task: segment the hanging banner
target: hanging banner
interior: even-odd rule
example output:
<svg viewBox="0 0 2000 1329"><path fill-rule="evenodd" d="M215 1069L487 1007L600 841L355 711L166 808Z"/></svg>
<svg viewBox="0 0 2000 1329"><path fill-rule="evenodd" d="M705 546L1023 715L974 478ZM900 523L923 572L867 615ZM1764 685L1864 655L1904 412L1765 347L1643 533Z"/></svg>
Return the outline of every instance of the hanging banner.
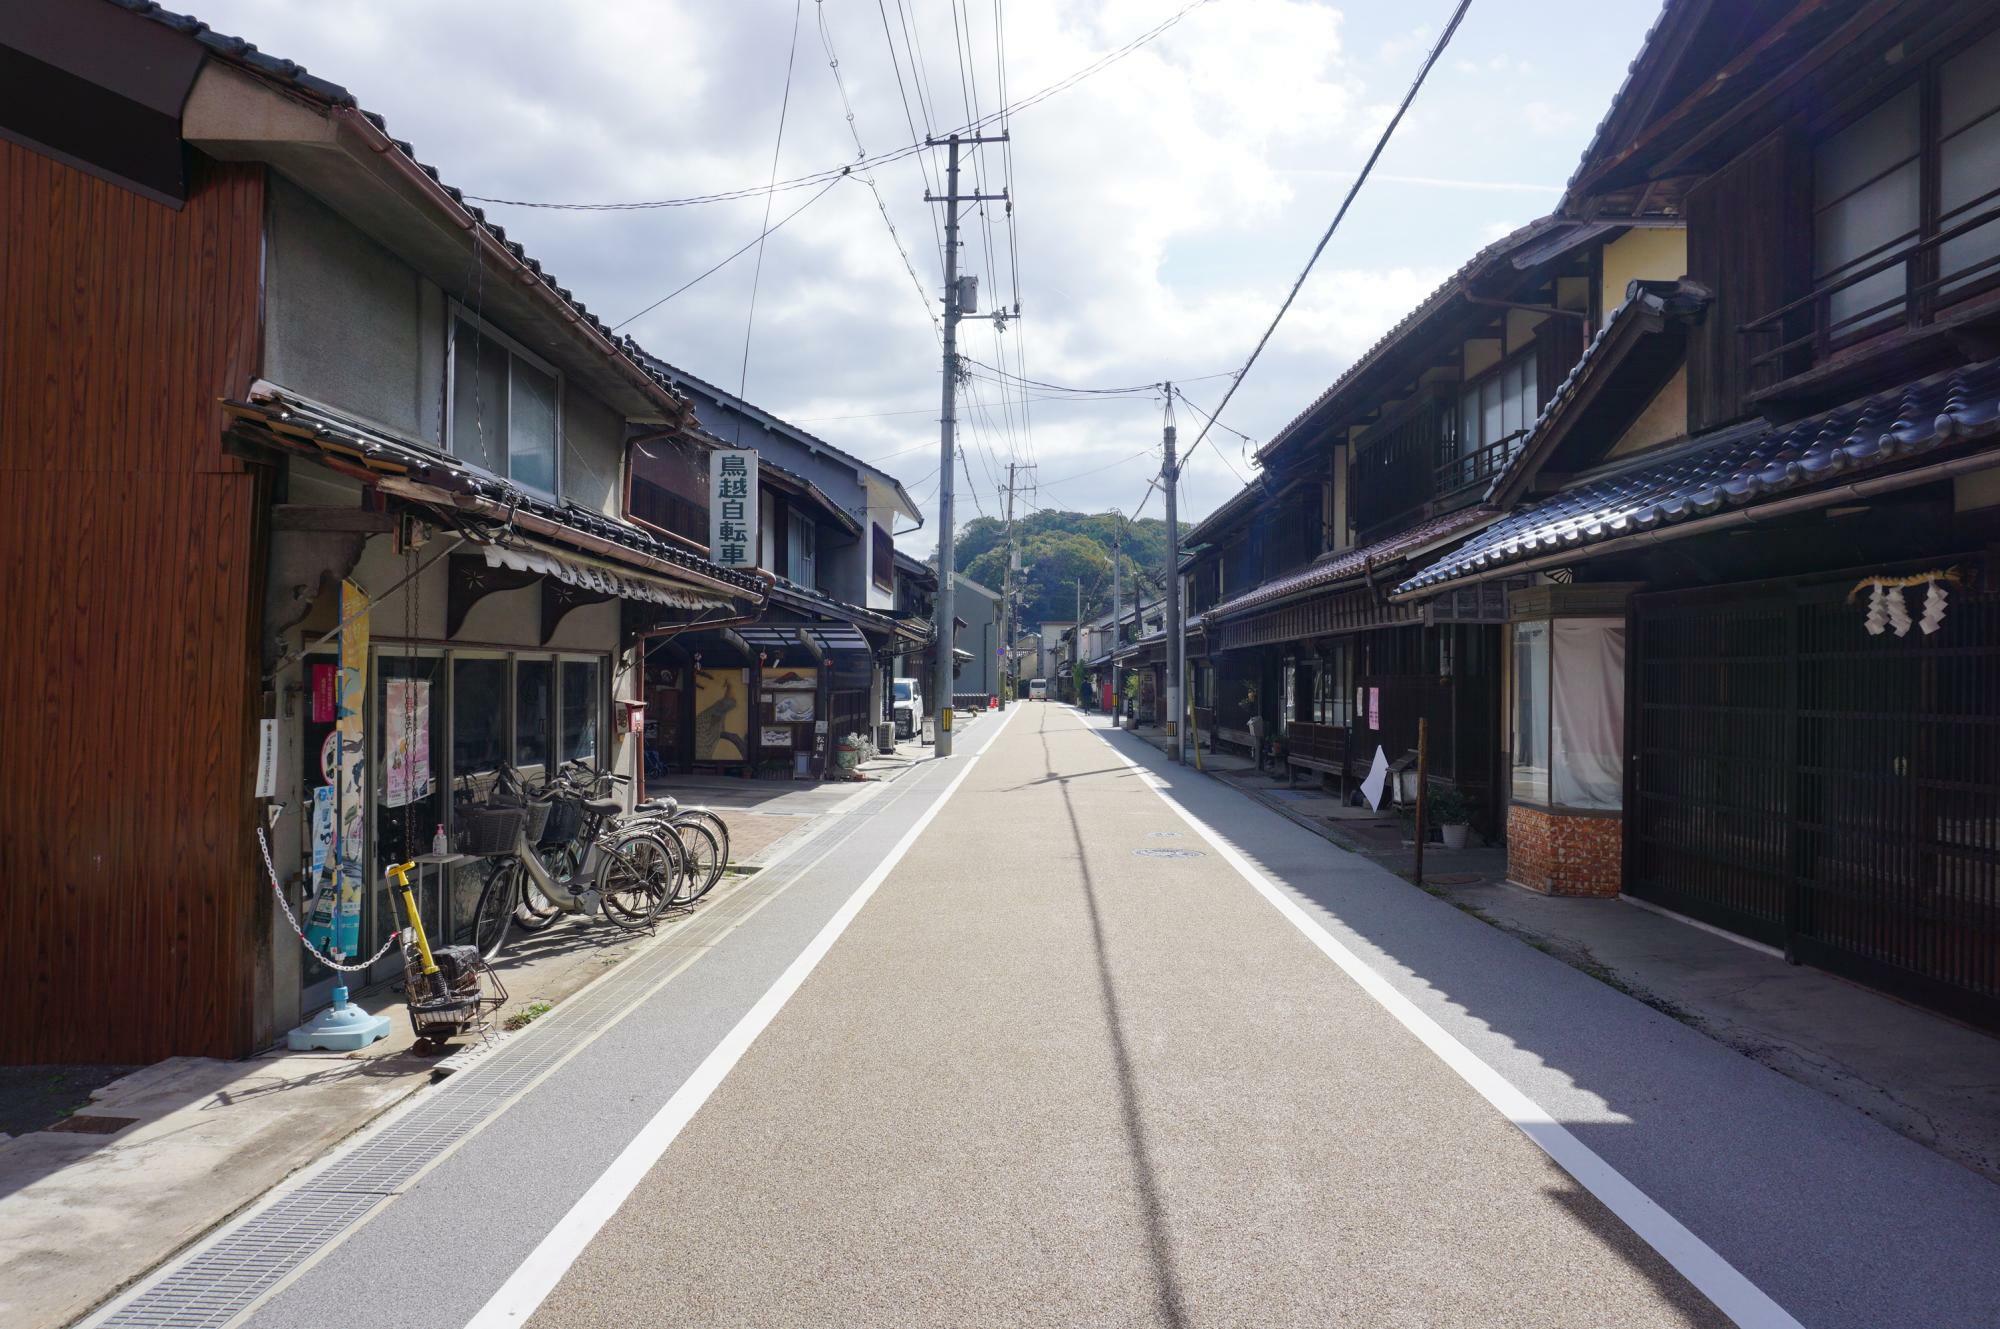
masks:
<svg viewBox="0 0 2000 1329"><path fill-rule="evenodd" d="M710 456L710 559L721 566L755 568L759 562L758 453L752 449L718 449Z"/></svg>
<svg viewBox="0 0 2000 1329"><path fill-rule="evenodd" d="M343 581L341 596L340 666L336 683L337 792L336 887L332 924L332 951L341 958L359 953L365 855L365 742L364 707L368 689L369 601L366 592L352 581Z"/></svg>
<svg viewBox="0 0 2000 1329"><path fill-rule="evenodd" d="M384 807L394 808L427 798L431 791L429 680L406 678L386 681L384 717L385 775Z"/></svg>

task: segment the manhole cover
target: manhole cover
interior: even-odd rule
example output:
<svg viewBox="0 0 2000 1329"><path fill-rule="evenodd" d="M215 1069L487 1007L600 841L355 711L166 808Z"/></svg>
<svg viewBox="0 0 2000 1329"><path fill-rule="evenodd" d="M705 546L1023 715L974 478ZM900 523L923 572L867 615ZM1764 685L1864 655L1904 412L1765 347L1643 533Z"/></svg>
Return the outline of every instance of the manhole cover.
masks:
<svg viewBox="0 0 2000 1329"><path fill-rule="evenodd" d="M1182 832L1167 830L1165 831L1155 831L1147 833L1147 838L1158 839L1177 839L1182 837Z"/></svg>
<svg viewBox="0 0 2000 1329"><path fill-rule="evenodd" d="M95 1134L108 1135L138 1123L138 1118L75 1114L46 1128L54 1132Z"/></svg>
<svg viewBox="0 0 2000 1329"><path fill-rule="evenodd" d="M1155 848L1142 848L1134 850L1136 856L1153 858L1184 859L1204 856L1200 851L1175 847L1157 847Z"/></svg>

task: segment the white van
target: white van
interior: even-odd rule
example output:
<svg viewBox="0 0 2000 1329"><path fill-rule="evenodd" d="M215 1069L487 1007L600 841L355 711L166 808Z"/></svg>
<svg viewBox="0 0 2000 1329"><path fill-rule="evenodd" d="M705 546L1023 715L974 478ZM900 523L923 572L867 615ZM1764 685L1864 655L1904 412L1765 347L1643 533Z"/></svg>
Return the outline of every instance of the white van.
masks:
<svg viewBox="0 0 2000 1329"><path fill-rule="evenodd" d="M1029 699L1036 701L1045 701L1047 697L1047 684L1045 679L1037 678L1029 681Z"/></svg>
<svg viewBox="0 0 2000 1329"><path fill-rule="evenodd" d="M921 732L924 704L921 683L917 678L900 677L893 679L892 715L897 740L906 740L918 736Z"/></svg>

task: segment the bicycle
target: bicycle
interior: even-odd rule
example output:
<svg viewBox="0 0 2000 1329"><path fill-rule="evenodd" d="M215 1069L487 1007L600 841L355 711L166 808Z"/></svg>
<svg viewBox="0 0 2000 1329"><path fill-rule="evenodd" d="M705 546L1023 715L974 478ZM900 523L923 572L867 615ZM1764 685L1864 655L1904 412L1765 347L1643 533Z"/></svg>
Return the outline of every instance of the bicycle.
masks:
<svg viewBox="0 0 2000 1329"><path fill-rule="evenodd" d="M528 836L529 805L503 802L460 812L461 822L471 822L472 845L500 843L501 849L466 848L467 852L495 858L474 911L473 946L489 961L498 955L523 909L531 909L535 922L523 930L536 931L565 914L602 917L628 932L649 926L682 891L687 878L686 854L678 840L645 826L618 826L615 821L621 808L615 802L558 794L542 803L571 802L581 817L572 840L578 848L547 864ZM480 824L497 818L498 826Z"/></svg>
<svg viewBox="0 0 2000 1329"><path fill-rule="evenodd" d="M730 839L726 820L707 807L683 807L674 798L664 796L643 801L614 820L618 827L649 827L672 836L680 842L687 858L687 888L670 902L675 905L690 905L708 893L719 881L729 861ZM631 784L629 777L599 771L580 761L571 761L558 772L557 781L566 786L592 792L605 786Z"/></svg>

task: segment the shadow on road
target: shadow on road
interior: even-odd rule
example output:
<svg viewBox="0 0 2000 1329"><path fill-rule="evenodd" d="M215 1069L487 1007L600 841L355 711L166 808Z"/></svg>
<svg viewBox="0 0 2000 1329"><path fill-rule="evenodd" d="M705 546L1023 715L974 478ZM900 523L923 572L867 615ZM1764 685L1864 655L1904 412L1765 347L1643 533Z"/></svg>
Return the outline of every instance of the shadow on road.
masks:
<svg viewBox="0 0 2000 1329"><path fill-rule="evenodd" d="M1138 1081L1130 1052L1096 891L1068 781L1077 776L1062 776L1055 770L1047 739L1047 716L1038 729L1048 776L1030 784L1059 783L1083 885L1103 1009L1117 1076L1119 1098L1132 1173L1146 1230L1147 1254L1153 1269L1156 1295L1162 1322L1179 1329L1190 1323L1186 1298L1175 1260L1164 1198L1158 1183L1141 1105ZM1084 774L1131 774L1122 766Z"/></svg>

